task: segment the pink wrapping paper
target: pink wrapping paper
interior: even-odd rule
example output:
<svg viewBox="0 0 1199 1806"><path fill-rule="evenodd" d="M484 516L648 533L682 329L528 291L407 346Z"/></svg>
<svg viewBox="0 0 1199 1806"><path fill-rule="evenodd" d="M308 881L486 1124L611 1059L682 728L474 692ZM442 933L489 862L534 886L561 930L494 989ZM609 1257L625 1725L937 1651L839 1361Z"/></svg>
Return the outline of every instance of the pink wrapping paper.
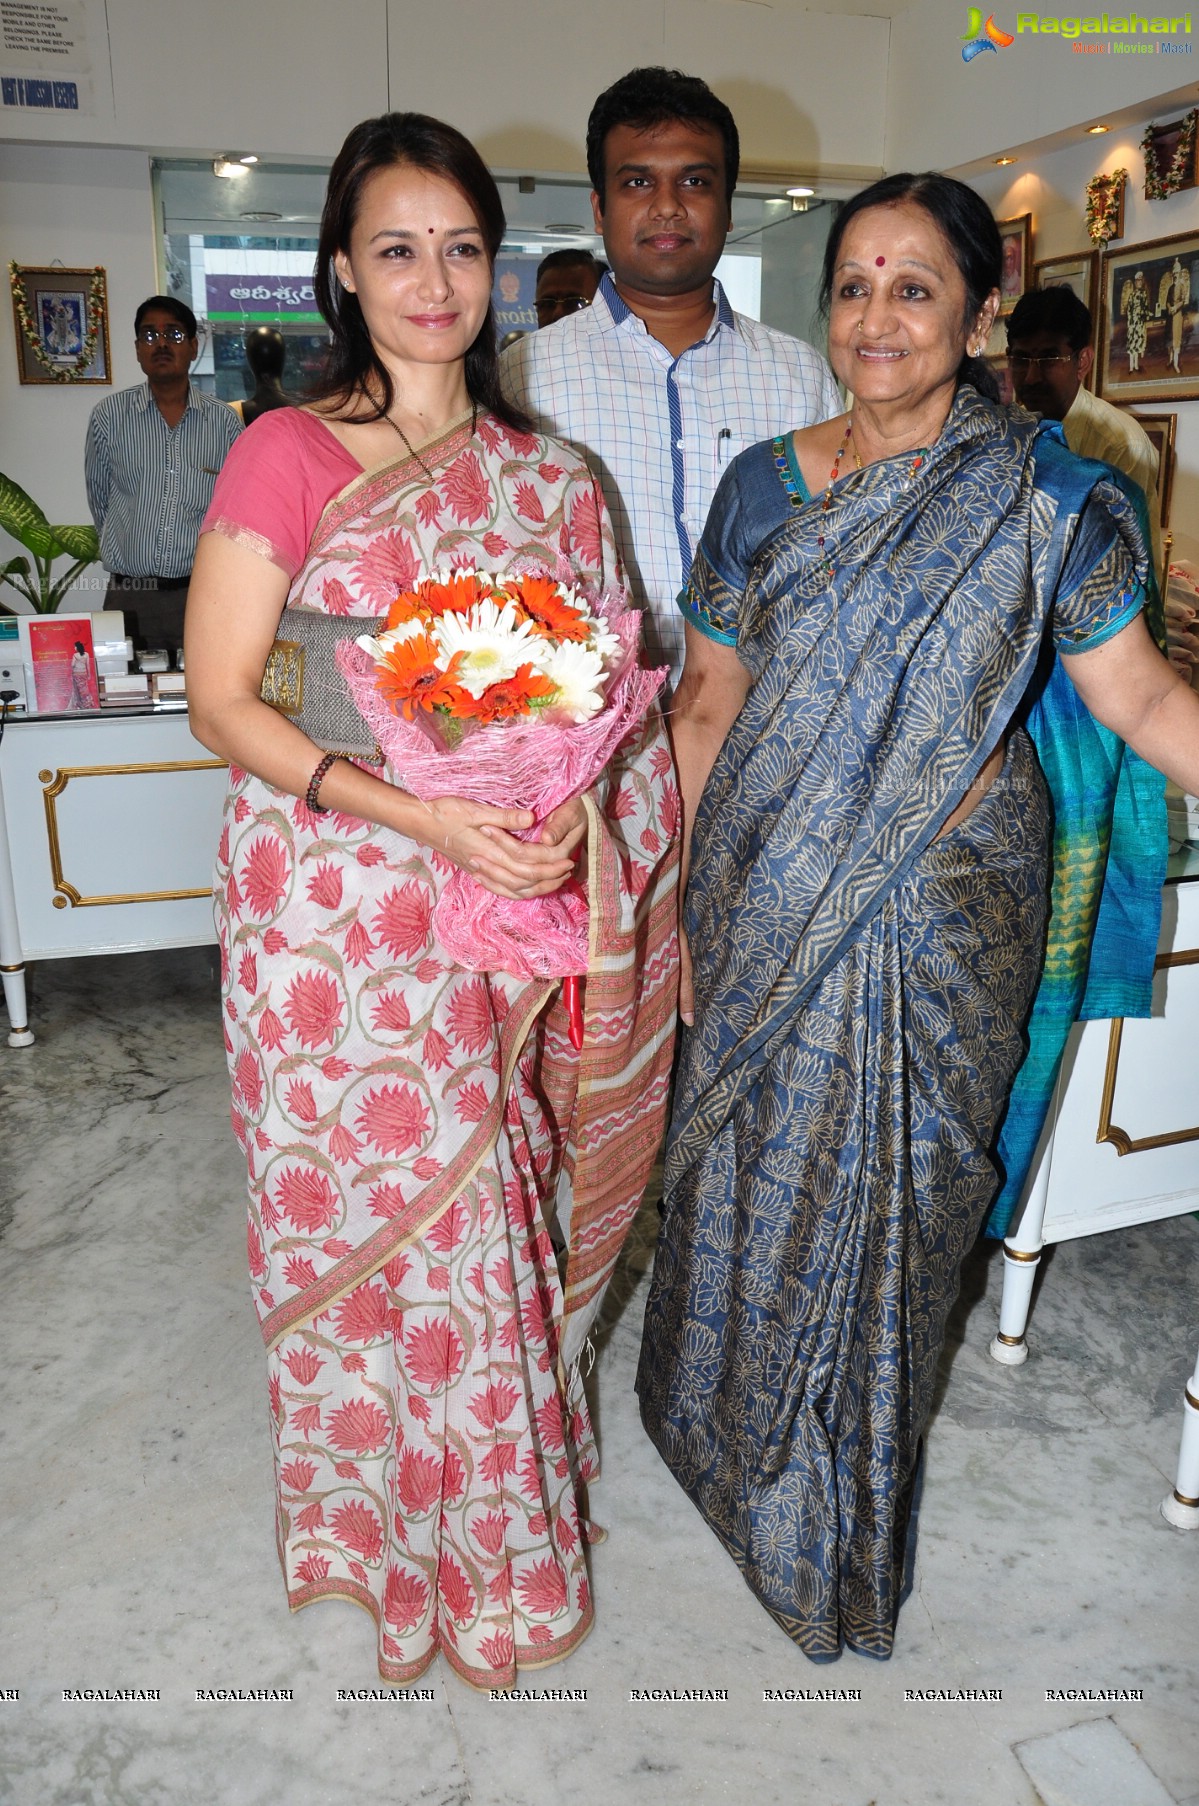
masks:
<svg viewBox="0 0 1199 1806"><path fill-rule="evenodd" d="M619 591L610 591L591 605L622 643L624 657L610 681L604 708L587 723L559 723L545 719L475 727L453 751L441 744L425 724L396 713L375 686L375 663L368 652L349 641L338 647L338 663L356 704L387 758L396 782L421 800L453 795L496 807L532 809L536 822L518 837L535 841L545 819L560 804L592 787L622 742L643 720L667 677L667 669L647 670L636 662L641 620ZM495 896L467 873L456 869L437 901L432 921L441 946L467 971L502 971L527 979L584 975L588 965L588 901L582 886L570 880L557 892L540 898L512 899Z"/></svg>

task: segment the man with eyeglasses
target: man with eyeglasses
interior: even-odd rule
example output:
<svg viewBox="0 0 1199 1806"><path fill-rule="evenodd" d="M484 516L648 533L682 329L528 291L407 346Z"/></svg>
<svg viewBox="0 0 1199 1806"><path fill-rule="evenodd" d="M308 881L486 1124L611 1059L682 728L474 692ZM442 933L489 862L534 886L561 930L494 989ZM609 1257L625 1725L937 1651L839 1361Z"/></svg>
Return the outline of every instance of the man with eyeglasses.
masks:
<svg viewBox="0 0 1199 1806"><path fill-rule="evenodd" d="M1079 455L1109 463L1131 478L1145 493L1152 533L1155 568L1160 573L1160 525L1157 492L1157 452L1143 429L1132 415L1089 392L1084 384L1093 366L1092 317L1084 303L1068 288L1052 288L1027 292L1007 319L1008 362L1016 398L1027 410L1061 423L1068 446Z"/></svg>
<svg viewBox="0 0 1199 1806"><path fill-rule="evenodd" d="M200 525L212 500L215 479L232 444L243 427L231 408L190 384L189 369L197 354L197 322L191 309L174 297L155 295L142 302L135 315L135 352L146 382L111 395L95 407L89 420L85 451L85 475L89 504L100 538L101 560L110 574L105 607L122 611L136 645L177 652L182 644L184 608Z"/></svg>
<svg viewBox="0 0 1199 1806"><path fill-rule="evenodd" d="M539 330L591 304L608 266L587 250L567 248L549 253L538 266L535 293L535 305Z"/></svg>

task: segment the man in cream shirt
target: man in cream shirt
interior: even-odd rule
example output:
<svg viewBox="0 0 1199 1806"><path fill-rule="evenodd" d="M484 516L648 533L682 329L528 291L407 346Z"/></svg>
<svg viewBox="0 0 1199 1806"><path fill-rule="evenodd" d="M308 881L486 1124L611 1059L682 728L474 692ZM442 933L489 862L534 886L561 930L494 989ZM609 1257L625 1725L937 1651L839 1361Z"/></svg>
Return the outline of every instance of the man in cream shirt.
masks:
<svg viewBox="0 0 1199 1806"><path fill-rule="evenodd" d="M1135 417L1092 394L1083 386L1094 362L1090 310L1067 288L1031 291L1020 300L1007 321L1008 359L1016 398L1026 409L1061 423L1069 448L1081 456L1109 463L1132 479L1144 493L1151 527L1155 572L1161 578L1161 533L1157 483L1158 461L1156 450Z"/></svg>

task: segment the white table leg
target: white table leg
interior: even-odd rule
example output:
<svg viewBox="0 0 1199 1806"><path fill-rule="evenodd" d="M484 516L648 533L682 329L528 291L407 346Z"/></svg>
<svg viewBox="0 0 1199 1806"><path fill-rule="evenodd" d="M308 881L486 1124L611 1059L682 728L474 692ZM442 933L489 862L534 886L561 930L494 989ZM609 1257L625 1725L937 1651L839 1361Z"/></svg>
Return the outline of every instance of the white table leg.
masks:
<svg viewBox="0 0 1199 1806"><path fill-rule="evenodd" d="M1014 1229L1004 1241L1004 1276L998 1331L989 1346L989 1353L999 1364L1022 1365L1029 1357L1025 1335L1036 1271L1044 1245L1043 1236L1056 1121L1057 1091L1035 1159L1025 1204Z"/></svg>
<svg viewBox="0 0 1199 1806"><path fill-rule="evenodd" d="M28 1026L24 960L22 954L2 786L0 784L0 973L10 1025L8 1044L13 1047L25 1047L34 1044L34 1037Z"/></svg>
<svg viewBox="0 0 1199 1806"><path fill-rule="evenodd" d="M1175 1489L1162 1503L1161 1512L1166 1521L1180 1529L1199 1529L1199 1359L1195 1369L1184 1390L1183 1427Z"/></svg>

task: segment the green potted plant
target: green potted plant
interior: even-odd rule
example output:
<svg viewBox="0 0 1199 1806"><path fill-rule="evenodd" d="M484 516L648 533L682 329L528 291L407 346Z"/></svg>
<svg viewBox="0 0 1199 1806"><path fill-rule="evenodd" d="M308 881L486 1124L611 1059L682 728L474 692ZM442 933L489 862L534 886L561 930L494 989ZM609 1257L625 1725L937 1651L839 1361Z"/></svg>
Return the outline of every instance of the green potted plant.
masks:
<svg viewBox="0 0 1199 1806"><path fill-rule="evenodd" d="M85 568L99 558L99 538L93 526L51 525L43 511L14 480L0 472L0 527L27 550L33 559L19 555L0 565L0 584L8 583L41 615L55 612L67 591ZM63 574L56 578L52 576L52 565L63 556L74 560ZM0 612L12 614L19 612L0 596Z"/></svg>

